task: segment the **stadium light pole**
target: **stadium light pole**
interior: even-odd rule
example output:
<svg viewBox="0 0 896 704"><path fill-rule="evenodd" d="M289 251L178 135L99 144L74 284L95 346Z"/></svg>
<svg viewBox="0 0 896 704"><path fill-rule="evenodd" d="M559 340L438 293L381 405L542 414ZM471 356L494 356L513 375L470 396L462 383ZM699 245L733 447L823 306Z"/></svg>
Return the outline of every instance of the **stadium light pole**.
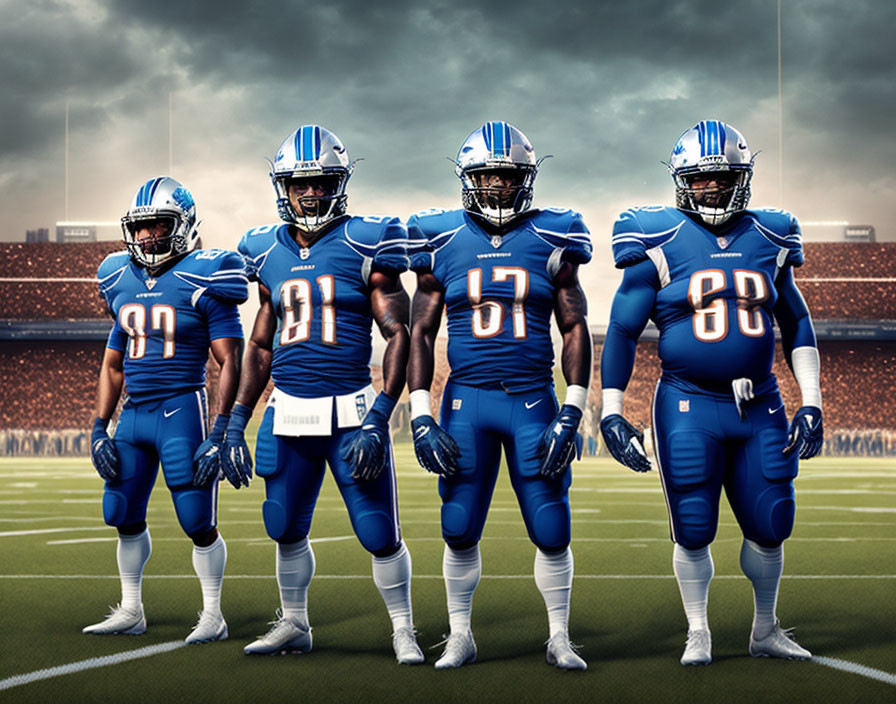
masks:
<svg viewBox="0 0 896 704"><path fill-rule="evenodd" d="M778 167L779 185L779 207L784 208L783 187L783 103L782 80L781 19L781 0L777 1L777 33L778 65L778 121L779 133L778 137L779 151L779 163Z"/></svg>
<svg viewBox="0 0 896 704"><path fill-rule="evenodd" d="M173 92L169 92L169 104L168 108L169 128L168 161L168 175L173 177Z"/></svg>
<svg viewBox="0 0 896 704"><path fill-rule="evenodd" d="M65 113L65 133L64 148L65 152L64 187L64 212L65 220L69 222L69 102L66 100Z"/></svg>

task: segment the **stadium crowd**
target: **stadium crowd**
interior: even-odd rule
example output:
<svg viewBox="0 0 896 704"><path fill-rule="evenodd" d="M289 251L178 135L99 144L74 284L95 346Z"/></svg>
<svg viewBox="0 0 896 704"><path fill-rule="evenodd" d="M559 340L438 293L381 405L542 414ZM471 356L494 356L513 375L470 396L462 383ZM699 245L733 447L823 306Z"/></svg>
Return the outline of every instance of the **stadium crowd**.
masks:
<svg viewBox="0 0 896 704"><path fill-rule="evenodd" d="M97 266L108 253L121 249L121 242L114 241L90 243L0 243L0 319L23 320L66 320L107 318L106 309L99 297L93 279ZM59 281L49 281L45 279L59 279Z"/></svg>
<svg viewBox="0 0 896 704"><path fill-rule="evenodd" d="M896 248L896 243L863 243L826 242L805 244L806 263L795 272L797 284L804 296L815 320L896 320Z"/></svg>
<svg viewBox="0 0 896 704"><path fill-rule="evenodd" d="M28 342L4 342L0 354L0 381L6 390L0 408L0 454L85 454L88 450L86 435L93 412L96 377L103 351L103 342ZM896 378L896 342L823 341L819 344L825 405L826 453L896 455L896 431L892 430L896 411L891 385L879 381ZM24 320L109 319L91 281L30 282L8 281L23 278L90 279L103 256L122 247L118 241L74 244L34 243L0 243L0 319ZM797 271L797 279L815 319L896 320L896 286L887 282L850 282L812 281L833 278L889 278L896 272L896 244L826 243L806 243L807 263ZM660 373L655 341L643 341L638 348L634 373L626 394L626 414L637 427L649 429L651 399ZM595 340L593 380L581 429L590 455L600 452L600 407L599 362L603 342ZM774 366L790 415L799 407L799 391L779 349ZM435 416L449 371L444 339L438 338L432 394ZM404 397L393 418L393 431L402 438L408 433L409 420ZM208 366L210 413L216 413L217 364L211 359ZM375 386L380 383L378 368L373 369ZM258 407L267 401L270 384ZM48 295L48 283L53 284L52 295Z"/></svg>

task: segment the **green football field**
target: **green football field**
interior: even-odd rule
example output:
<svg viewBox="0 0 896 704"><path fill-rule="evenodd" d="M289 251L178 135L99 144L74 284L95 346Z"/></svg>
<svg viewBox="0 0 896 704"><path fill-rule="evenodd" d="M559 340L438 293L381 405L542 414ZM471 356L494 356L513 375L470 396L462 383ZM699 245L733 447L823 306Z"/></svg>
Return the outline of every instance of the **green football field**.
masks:
<svg viewBox="0 0 896 704"><path fill-rule="evenodd" d="M499 481L482 543L484 577L475 596L473 623L480 661L454 672L432 669L446 625L436 479L417 467L410 444L396 447L402 527L413 558L415 620L428 665L410 668L394 663L387 615L370 576L370 558L355 540L334 482L326 479L311 531L318 571L309 593L315 650L309 655L245 657L241 648L266 628L278 605L273 544L266 538L261 518L262 481L239 493L222 483L218 521L230 551L222 601L231 640L198 646L178 647L194 623L202 598L191 564L191 544L179 531L169 495L159 480L148 512L154 552L147 566L143 597L149 629L143 637L81 635L81 627L99 620L119 598L114 532L101 521L101 482L86 459L3 459L0 467L0 702L186 702L381 701L458 702L485 700L532 702L580 700L649 702L896 701L896 468L891 460L819 458L803 464L797 483L798 508L795 532L785 549L785 570L778 610L784 626L795 626L798 641L819 656L889 673L889 683L820 663L753 659L746 653L752 612L751 588L738 567L739 532L725 504L713 553L717 573L709 597L715 661L704 669L679 666L686 628L671 564L665 505L656 472L637 476L604 459L586 459L575 466L571 496L576 573L570 632L590 666L586 673L562 672L545 665L546 614L532 578L533 552L506 476ZM145 648L144 658L92 661L91 667L21 684L12 677Z"/></svg>

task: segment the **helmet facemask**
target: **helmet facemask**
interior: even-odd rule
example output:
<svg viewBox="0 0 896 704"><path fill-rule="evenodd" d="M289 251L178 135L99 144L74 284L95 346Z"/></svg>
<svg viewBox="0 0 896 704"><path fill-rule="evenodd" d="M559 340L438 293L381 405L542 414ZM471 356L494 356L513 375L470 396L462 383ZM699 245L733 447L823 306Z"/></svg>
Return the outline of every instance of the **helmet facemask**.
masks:
<svg viewBox="0 0 896 704"><path fill-rule="evenodd" d="M533 185L537 169L533 166L497 165L463 170L460 175L462 182L462 197L464 209L479 213L487 220L497 226L505 225L530 208L533 196Z"/></svg>
<svg viewBox="0 0 896 704"><path fill-rule="evenodd" d="M281 219L294 225L307 232L316 232L333 220L346 213L348 197L345 190L350 173L349 169L333 169L314 174L296 173L271 175L277 196L277 207Z"/></svg>
<svg viewBox="0 0 896 704"><path fill-rule="evenodd" d="M676 189L676 205L679 209L698 214L705 223L712 226L720 225L727 221L733 214L746 208L750 195L751 165L747 168L738 168L728 167L716 169L697 169L673 173Z"/></svg>
<svg viewBox="0 0 896 704"><path fill-rule="evenodd" d="M140 264L149 269L156 269L167 261L188 251L188 241L183 222L179 216L173 213L159 213L143 217L126 215L122 220L122 229L126 246L132 258Z"/></svg>

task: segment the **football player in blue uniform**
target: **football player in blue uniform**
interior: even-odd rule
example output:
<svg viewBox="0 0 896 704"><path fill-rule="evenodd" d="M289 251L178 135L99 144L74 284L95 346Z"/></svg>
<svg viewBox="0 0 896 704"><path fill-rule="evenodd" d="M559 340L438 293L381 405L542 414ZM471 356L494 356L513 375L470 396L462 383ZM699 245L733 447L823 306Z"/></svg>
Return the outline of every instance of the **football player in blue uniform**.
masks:
<svg viewBox="0 0 896 704"><path fill-rule="evenodd" d="M794 282L793 269L803 263L800 227L793 215L777 209L747 209L754 159L742 134L726 123L707 119L683 133L674 146L669 166L676 188L677 207L641 207L625 211L615 223L612 242L616 265L625 272L614 300L601 363L603 402L601 430L609 451L621 463L639 472L650 468L641 433L623 418L623 394L632 372L638 338L649 319L658 326L662 374L653 402L654 445L670 517L674 567L690 629L682 665L708 664L711 660L711 642L707 619L707 595L713 569L709 546L716 534L720 494L723 486L744 538L740 555L741 568L753 584L755 611L749 649L751 655L803 659L810 657L777 622L776 603L783 562L782 542L791 534L795 509L793 484L799 461L819 453L823 435L818 350L809 311ZM775 348L774 321L779 325L784 353L802 392L802 406L788 425L772 366Z"/></svg>
<svg viewBox="0 0 896 704"><path fill-rule="evenodd" d="M227 548L215 525L219 466L217 455L205 456L213 438L222 437L238 386L243 337L237 306L248 298L248 280L239 254L222 250L194 250L198 239L195 206L191 194L175 179L164 177L152 179L139 188L122 223L127 250L108 255L98 269L99 290L115 320L101 366L92 441L92 462L105 483L103 506L104 522L119 529L117 557L122 589L121 603L101 622L82 629L89 634L142 634L146 628L141 592L143 570L152 550L146 522L147 503L161 463L179 523L194 544L192 562L201 584L204 605L199 621L186 640L195 643L226 639L229 631L220 610L220 596ZM209 436L205 384L209 351L221 367L219 387L220 413ZM128 394L112 439L106 428L125 386ZM242 478L232 475L228 477L238 487Z"/></svg>
<svg viewBox="0 0 896 704"><path fill-rule="evenodd" d="M308 535L325 468L328 464L347 507L355 534L372 556L373 579L384 600L393 624L393 646L397 660L404 665L424 662L413 628L411 601L411 558L401 536L398 520L396 482L388 422L405 382L409 343L408 320L409 299L398 277L407 269L407 231L397 218L347 216L345 187L353 169L341 140L327 130L311 124L297 130L282 143L270 171L282 224L259 227L246 233L239 245L251 278L258 280L260 306L248 346L243 377L226 435L225 464L250 470L251 460L244 438L245 425L270 376L275 386L258 432L256 452L257 474L265 479L264 525L268 534L277 543L276 570L282 605L271 630L244 648L247 655L311 650L312 641L307 612L307 590L316 566ZM387 342L383 364L384 390L377 395L370 382L371 328L374 319Z"/></svg>
<svg viewBox="0 0 896 704"><path fill-rule="evenodd" d="M457 155L457 173L462 182L463 210L430 210L413 215L409 222L411 266L418 274L418 287L413 300L409 382L415 450L422 467L439 474L442 534L446 544L443 562L450 630L445 649L435 668L457 668L477 658L471 627L472 598L481 574L479 543L499 469L502 446L529 537L536 546L534 575L547 607L550 632L546 661L563 669L586 669L586 664L571 647L568 634L568 613L573 572L568 494L571 478L570 463L582 442L578 432L590 377L592 349L586 318L586 300L578 280L578 266L591 260L591 242L580 214L562 209L529 209L538 162L526 135L507 123L496 120L471 133ZM442 399L440 425L432 417L430 394L434 365L434 344L443 309L447 307L450 374ZM553 387L553 349L550 330L552 313L563 338L562 369L568 385L566 401L559 410Z"/></svg>

